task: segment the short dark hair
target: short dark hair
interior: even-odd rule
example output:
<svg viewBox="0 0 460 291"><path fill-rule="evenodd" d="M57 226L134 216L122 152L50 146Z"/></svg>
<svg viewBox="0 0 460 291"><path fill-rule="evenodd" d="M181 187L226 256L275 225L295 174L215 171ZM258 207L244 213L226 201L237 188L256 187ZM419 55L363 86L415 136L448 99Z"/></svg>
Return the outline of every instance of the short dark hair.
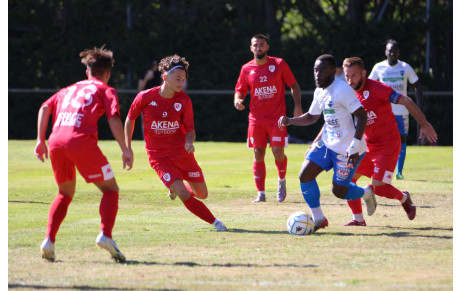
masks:
<svg viewBox="0 0 460 291"><path fill-rule="evenodd" d="M92 49L86 49L78 54L81 58L81 62L86 65L87 68L93 76L99 76L103 74L112 69L114 63L113 52L109 50L105 49L105 44L100 48L95 47Z"/></svg>
<svg viewBox="0 0 460 291"><path fill-rule="evenodd" d="M187 79L188 77L188 70L189 64L187 60L183 57L180 56L176 54L170 56L168 56L162 59L159 64L159 71L163 74L167 73L169 71L173 68L177 66L181 66L183 68L177 68L180 69L185 70Z"/></svg>
<svg viewBox="0 0 460 291"><path fill-rule="evenodd" d="M385 48L386 46L386 45L391 44L395 46L395 47L399 49L399 44L396 40L392 39L389 39L385 41Z"/></svg>
<svg viewBox="0 0 460 291"><path fill-rule="evenodd" d="M251 40L254 39L262 39L266 41L268 44L268 40L266 36L262 34L258 34L254 35L251 39Z"/></svg>
<svg viewBox="0 0 460 291"><path fill-rule="evenodd" d="M318 60L326 63L332 68L336 68L336 64L337 64L335 59L334 56L333 56L329 54L324 54L320 56L315 60Z"/></svg>
<svg viewBox="0 0 460 291"><path fill-rule="evenodd" d="M350 67L356 65L360 67L362 69L364 69L364 63L362 59L358 57L349 57L351 58L346 58L343 63L343 67Z"/></svg>

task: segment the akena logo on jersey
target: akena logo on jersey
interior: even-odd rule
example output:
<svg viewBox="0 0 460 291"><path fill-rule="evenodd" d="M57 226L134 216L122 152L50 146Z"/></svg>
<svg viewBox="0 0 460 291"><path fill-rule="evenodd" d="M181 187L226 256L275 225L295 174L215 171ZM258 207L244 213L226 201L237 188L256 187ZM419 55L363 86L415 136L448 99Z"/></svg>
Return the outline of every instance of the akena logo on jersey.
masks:
<svg viewBox="0 0 460 291"><path fill-rule="evenodd" d="M154 130L155 135L156 134L174 134L180 127L180 125L178 121L153 121L151 125L151 129Z"/></svg>
<svg viewBox="0 0 460 291"><path fill-rule="evenodd" d="M276 93L277 93L277 89L275 85L271 86L266 86L258 88L255 88L254 96L258 98L259 100L273 98Z"/></svg>

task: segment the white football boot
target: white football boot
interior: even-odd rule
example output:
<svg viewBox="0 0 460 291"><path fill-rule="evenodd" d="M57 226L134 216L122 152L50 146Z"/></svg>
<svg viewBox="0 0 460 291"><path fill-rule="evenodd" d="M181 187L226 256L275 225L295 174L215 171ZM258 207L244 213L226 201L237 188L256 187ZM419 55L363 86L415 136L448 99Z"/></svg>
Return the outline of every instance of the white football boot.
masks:
<svg viewBox="0 0 460 291"><path fill-rule="evenodd" d="M218 232L227 231L229 230L227 228L220 220L216 219L213 224L213 225L216 229Z"/></svg>
<svg viewBox="0 0 460 291"><path fill-rule="evenodd" d="M118 248L114 240L104 235L102 231L96 238L96 244L98 247L106 249L111 255L114 260L121 263L126 261L125 257Z"/></svg>
<svg viewBox="0 0 460 291"><path fill-rule="evenodd" d="M51 241L49 237L48 237L46 238L45 238L41 245L41 248L42 258L52 262L56 261L55 260L55 251L54 253L55 248L55 244L52 242Z"/></svg>

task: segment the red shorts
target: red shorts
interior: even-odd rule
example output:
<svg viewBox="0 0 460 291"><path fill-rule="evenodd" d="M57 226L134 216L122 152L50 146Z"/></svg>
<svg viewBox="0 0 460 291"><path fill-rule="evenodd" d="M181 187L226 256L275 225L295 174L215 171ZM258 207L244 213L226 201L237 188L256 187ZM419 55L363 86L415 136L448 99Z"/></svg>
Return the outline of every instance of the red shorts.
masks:
<svg viewBox="0 0 460 291"><path fill-rule="evenodd" d="M363 175L385 183L390 185L392 181L392 176L398 160L401 144L397 142L393 144L388 144L376 147L377 146L369 146L366 154L358 167L357 172Z"/></svg>
<svg viewBox="0 0 460 291"><path fill-rule="evenodd" d="M86 144L78 148L50 148L50 157L55 178L57 184L61 184L64 182L70 181L76 178L76 173L75 166L87 183L90 183L104 181L114 178L114 174L107 159L97 145L98 144Z"/></svg>
<svg viewBox="0 0 460 291"><path fill-rule="evenodd" d="M248 128L248 132L247 139L248 148L266 148L268 139L270 142L270 147L288 147L288 136L286 128L280 130L278 126L258 125L249 124Z"/></svg>
<svg viewBox="0 0 460 291"><path fill-rule="evenodd" d="M183 152L179 152L165 157L158 158L149 156L149 162L151 166L156 172L163 184L169 189L173 182L178 179L192 182L199 183L205 182L204 175L195 158L193 153L188 153L184 150Z"/></svg>

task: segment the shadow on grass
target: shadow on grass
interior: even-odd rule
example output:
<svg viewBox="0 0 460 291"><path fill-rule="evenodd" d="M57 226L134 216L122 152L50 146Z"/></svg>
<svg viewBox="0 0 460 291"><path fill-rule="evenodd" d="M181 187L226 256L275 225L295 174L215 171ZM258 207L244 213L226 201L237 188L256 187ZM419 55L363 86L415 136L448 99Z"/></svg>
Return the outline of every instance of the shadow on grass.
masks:
<svg viewBox="0 0 460 291"><path fill-rule="evenodd" d="M229 228L228 231L230 233L250 233L267 234L285 234L288 232L284 231L277 231L269 230L271 231L263 230L250 230L233 228Z"/></svg>
<svg viewBox="0 0 460 291"><path fill-rule="evenodd" d="M154 289L150 288L146 289L133 288L119 287L98 287L85 285L77 286L56 286L42 285L12 284L8 284L9 289L19 288L22 289L54 289L75 290L172 290L170 291L179 290L181 289Z"/></svg>
<svg viewBox="0 0 460 291"><path fill-rule="evenodd" d="M318 265L310 264L305 265L289 264L271 264L265 265L246 263L248 264L237 264L233 263L219 264L218 263L212 264L203 264L192 262L184 262L164 263L158 262L136 261L127 261L122 264L131 265L159 265L176 266L199 267L211 267L234 268L270 268L274 267L279 268L318 268Z"/></svg>
<svg viewBox="0 0 460 291"><path fill-rule="evenodd" d="M8 203L26 203L41 204L50 204L49 202L45 202L29 201L10 201L9 199Z"/></svg>
<svg viewBox="0 0 460 291"><path fill-rule="evenodd" d="M453 228L434 228L430 227L418 228L403 228L399 227L383 226L386 228L403 230L407 230L409 231L386 232L376 233L370 234L356 233L358 234L353 233L333 232L318 232L313 235L322 235L320 236L327 235L348 236L377 237L381 237L386 236L390 237L403 238L409 237L414 238L421 238L444 239L453 239L453 235L427 235L415 233L412 231L429 231L433 230L444 231L449 231L453 232Z"/></svg>
<svg viewBox="0 0 460 291"><path fill-rule="evenodd" d="M326 205L333 206L349 206L345 203L321 203L321 206L328 206ZM401 206L402 205L396 204L382 204L378 202L378 207L396 207L400 208ZM308 209L308 205L304 202L302 201L300 201L295 202L286 202L286 204L301 204L305 205L306 209ZM436 208L434 206L424 205L416 205L417 208L421 208L430 209ZM379 197L381 198L379 199L385 199L383 198Z"/></svg>

